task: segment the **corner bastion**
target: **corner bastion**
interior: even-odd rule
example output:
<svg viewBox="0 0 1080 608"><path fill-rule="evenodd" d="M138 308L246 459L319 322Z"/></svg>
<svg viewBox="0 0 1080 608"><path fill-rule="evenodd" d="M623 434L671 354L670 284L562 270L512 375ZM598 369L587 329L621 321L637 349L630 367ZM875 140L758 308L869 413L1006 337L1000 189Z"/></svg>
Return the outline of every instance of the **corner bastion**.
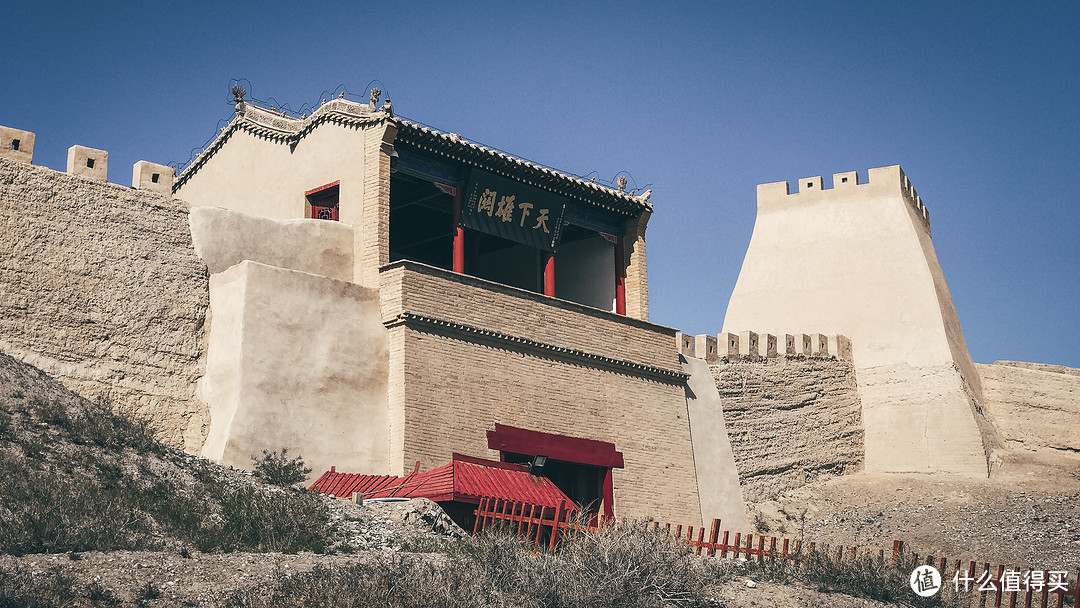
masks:
<svg viewBox="0 0 1080 608"><path fill-rule="evenodd" d="M987 476L990 453L1001 444L981 410L981 381L966 346L960 324L931 240L928 210L899 165L869 169L867 183L860 183L856 172L835 173L832 188L824 188L822 177L801 178L794 194L787 182L764 183L757 188L757 216L751 241L725 315L723 333L737 333L749 327L782 337L795 328L813 327L826 334L839 334L850 337L865 425L866 471L915 472L942 471Z"/></svg>

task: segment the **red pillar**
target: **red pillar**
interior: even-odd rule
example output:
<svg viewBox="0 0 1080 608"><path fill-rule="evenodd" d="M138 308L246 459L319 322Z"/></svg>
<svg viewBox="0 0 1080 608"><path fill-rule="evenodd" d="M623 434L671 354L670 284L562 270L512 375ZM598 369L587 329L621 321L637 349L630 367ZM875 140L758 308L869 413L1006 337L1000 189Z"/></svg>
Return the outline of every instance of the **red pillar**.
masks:
<svg viewBox="0 0 1080 608"><path fill-rule="evenodd" d="M624 261L624 236L617 236L615 246L615 295L616 313L622 315L626 316L626 302L625 283L626 271Z"/></svg>
<svg viewBox="0 0 1080 608"><path fill-rule="evenodd" d="M613 471L609 467L605 474L603 492L604 521L610 521L614 520L613 487Z"/></svg>
<svg viewBox="0 0 1080 608"><path fill-rule="evenodd" d="M464 253L464 230L460 224L463 194L461 188L455 188L455 193L453 199L453 228L453 257L452 268L453 272L463 274L465 270Z"/></svg>
<svg viewBox="0 0 1080 608"><path fill-rule="evenodd" d="M553 252L543 252L543 268L544 290L544 295L554 297L555 295L555 260Z"/></svg>

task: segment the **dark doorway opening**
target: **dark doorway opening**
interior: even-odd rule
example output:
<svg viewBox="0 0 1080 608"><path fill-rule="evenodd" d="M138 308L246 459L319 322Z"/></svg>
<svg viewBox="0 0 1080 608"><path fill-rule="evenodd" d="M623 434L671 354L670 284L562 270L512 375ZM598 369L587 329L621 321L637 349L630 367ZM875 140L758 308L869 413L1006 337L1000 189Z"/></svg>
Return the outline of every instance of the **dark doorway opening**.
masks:
<svg viewBox="0 0 1080 608"><path fill-rule="evenodd" d="M610 469L576 463L554 460L549 458L541 474L549 479L584 511L592 513L599 513L604 500L603 488L605 476ZM503 452L502 461L520 464L529 464L536 455L531 455Z"/></svg>
<svg viewBox="0 0 1080 608"><path fill-rule="evenodd" d="M614 518L614 500L613 469L624 467L622 452L617 451L613 443L512 427L496 423L494 430L487 431L489 449L500 451L501 460L517 463L529 463L537 456L547 456L547 462L542 473L579 505L607 519Z"/></svg>
<svg viewBox="0 0 1080 608"><path fill-rule="evenodd" d="M452 219L453 197L441 190L433 183L396 171L390 178L390 226L389 242L391 262L403 259L415 261L448 270L452 268Z"/></svg>

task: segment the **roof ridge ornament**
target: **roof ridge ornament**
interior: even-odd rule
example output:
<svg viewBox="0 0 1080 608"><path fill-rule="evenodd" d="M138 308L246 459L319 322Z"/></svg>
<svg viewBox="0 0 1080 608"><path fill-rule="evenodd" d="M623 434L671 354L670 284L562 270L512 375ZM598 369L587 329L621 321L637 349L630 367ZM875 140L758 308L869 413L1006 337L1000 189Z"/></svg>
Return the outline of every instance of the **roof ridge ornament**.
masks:
<svg viewBox="0 0 1080 608"><path fill-rule="evenodd" d="M373 111L377 106L378 102L382 92L378 87L373 87L370 92L370 104Z"/></svg>
<svg viewBox="0 0 1080 608"><path fill-rule="evenodd" d="M245 106L244 99L247 91L241 86L237 85L232 87L231 92L235 108L237 114L242 114Z"/></svg>
<svg viewBox="0 0 1080 608"><path fill-rule="evenodd" d="M619 175L617 178L617 186L619 191L622 192L626 190L627 184L627 178L623 175Z"/></svg>

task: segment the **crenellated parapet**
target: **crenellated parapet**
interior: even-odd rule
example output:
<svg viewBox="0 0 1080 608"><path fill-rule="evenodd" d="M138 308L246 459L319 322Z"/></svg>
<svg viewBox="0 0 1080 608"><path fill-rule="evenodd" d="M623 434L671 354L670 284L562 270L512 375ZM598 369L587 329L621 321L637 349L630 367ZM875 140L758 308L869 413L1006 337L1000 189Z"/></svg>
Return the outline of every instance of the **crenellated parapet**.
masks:
<svg viewBox="0 0 1080 608"><path fill-rule="evenodd" d="M73 145L68 150L65 173L93 181L106 182L108 173L108 151L80 145ZM172 197L172 188L175 177L175 168L142 160L133 164L133 175L131 187L140 190L146 190ZM33 165L33 156L36 137L35 133L0 125L0 158Z"/></svg>
<svg viewBox="0 0 1080 608"><path fill-rule="evenodd" d="M900 195L911 208L922 225L930 232L929 212L900 165L868 169L866 182L860 182L857 171L851 171L833 174L832 188L825 188L823 178L819 176L797 179L798 192L792 192L789 182L783 181L757 185L757 199L759 212L768 212L788 209L799 206L827 202L858 202L873 197Z"/></svg>
<svg viewBox="0 0 1080 608"><path fill-rule="evenodd" d="M736 333L726 332L715 335L706 334L692 335L676 333L678 352L683 356L704 359L710 364L739 359L759 360L780 357L798 357L831 358L853 361L851 342L846 336L838 334L802 333L777 335L747 331Z"/></svg>

